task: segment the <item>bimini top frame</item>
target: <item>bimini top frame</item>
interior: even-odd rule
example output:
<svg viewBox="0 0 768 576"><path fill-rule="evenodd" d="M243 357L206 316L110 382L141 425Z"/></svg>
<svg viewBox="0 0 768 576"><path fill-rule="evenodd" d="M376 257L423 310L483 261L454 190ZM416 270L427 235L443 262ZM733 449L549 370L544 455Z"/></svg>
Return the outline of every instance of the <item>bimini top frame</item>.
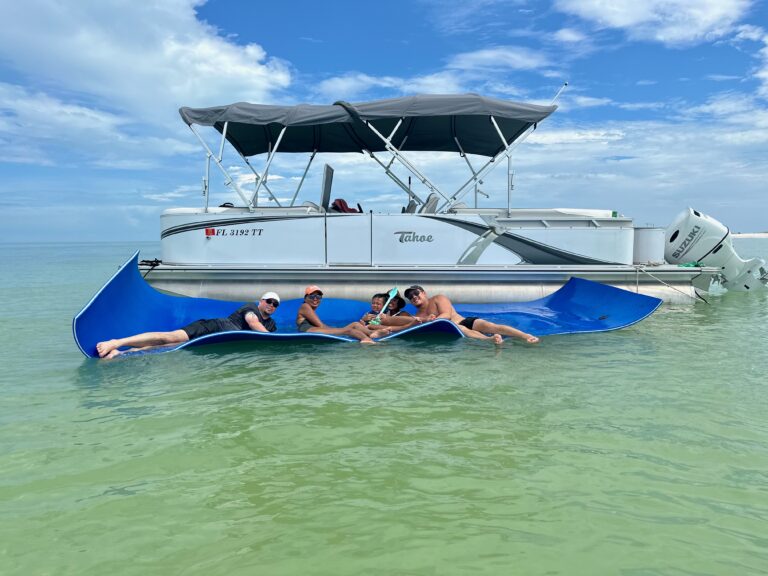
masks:
<svg viewBox="0 0 768 576"><path fill-rule="evenodd" d="M366 153L379 163L388 175L416 201L423 203L390 169L396 159L432 192L444 198L443 211L456 202L491 169L496 159L510 151L513 145L535 128L538 122L550 115L557 107L509 102L472 94L458 95L422 95L354 104L338 102L331 106L317 105L277 106L241 103L209 108L180 108L180 114L206 148L209 162L212 158L226 178L226 184L233 186L248 207L254 208L260 190L263 186L273 201L280 205L266 184L269 168L276 152L311 153L310 164L318 152L349 152ZM466 153L489 157L488 163L477 171L467 162L473 176L450 197L444 195L404 154L413 151L456 152L466 159ZM250 199L227 173L221 162L224 140L230 142L255 175L256 189ZM213 153L195 129L194 125L212 126L223 135L218 156ZM261 174L253 169L247 157L267 153L266 164ZM386 152L392 156L387 163L377 157L376 152Z"/></svg>

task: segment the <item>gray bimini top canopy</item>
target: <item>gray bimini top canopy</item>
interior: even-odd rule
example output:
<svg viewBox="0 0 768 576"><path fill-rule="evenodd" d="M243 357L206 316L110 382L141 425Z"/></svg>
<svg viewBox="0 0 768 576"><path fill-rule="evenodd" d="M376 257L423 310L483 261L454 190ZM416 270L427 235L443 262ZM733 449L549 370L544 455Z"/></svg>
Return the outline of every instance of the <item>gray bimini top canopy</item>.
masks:
<svg viewBox="0 0 768 576"><path fill-rule="evenodd" d="M283 106L242 103L206 108L181 107L180 113L185 123L215 127L245 157L266 153L274 150L277 143L281 152L305 153L318 152L379 152L388 149L384 138L400 151L451 151L494 157L527 131L531 127L554 112L557 107L511 102L470 94L457 95L421 95L353 104L339 101L332 105L309 105Z"/></svg>

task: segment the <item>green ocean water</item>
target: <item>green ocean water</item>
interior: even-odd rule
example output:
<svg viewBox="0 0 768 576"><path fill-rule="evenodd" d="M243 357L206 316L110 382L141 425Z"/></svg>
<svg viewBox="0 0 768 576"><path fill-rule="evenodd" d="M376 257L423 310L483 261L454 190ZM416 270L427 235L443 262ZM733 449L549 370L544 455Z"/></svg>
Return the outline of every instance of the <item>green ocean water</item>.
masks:
<svg viewBox="0 0 768 576"><path fill-rule="evenodd" d="M705 304L665 306L648 319L620 332L550 337L535 347L509 342L500 348L473 340L419 344L395 341L374 348L345 343L273 345L231 344L109 361L85 360L71 338L71 319L137 246L149 257L159 253L157 243L0 245L2 341L0 383L0 575L192 574L197 575L517 574L736 575L768 572L768 294L724 294ZM768 256L768 240L740 239L734 243L741 256Z"/></svg>

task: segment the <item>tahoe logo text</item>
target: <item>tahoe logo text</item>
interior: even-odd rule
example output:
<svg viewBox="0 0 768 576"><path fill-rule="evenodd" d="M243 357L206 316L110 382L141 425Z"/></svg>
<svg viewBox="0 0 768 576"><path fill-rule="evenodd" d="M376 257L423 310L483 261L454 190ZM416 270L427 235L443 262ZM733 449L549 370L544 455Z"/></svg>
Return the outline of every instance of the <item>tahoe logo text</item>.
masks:
<svg viewBox="0 0 768 576"><path fill-rule="evenodd" d="M421 235L416 233L412 231L398 231L393 233L400 238L398 238L400 243L416 243L433 242L433 238L432 235Z"/></svg>

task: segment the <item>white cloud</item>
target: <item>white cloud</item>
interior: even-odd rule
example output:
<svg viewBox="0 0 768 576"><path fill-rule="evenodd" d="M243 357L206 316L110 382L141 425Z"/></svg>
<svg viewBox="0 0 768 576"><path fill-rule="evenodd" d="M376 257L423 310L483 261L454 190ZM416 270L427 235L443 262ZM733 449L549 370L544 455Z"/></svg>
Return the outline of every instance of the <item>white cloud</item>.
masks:
<svg viewBox="0 0 768 576"><path fill-rule="evenodd" d="M191 152L197 149L189 142L174 139L132 135L127 132L130 122L126 116L63 101L42 92L33 92L15 85L0 83L0 138L8 144L2 157L4 161L53 164L57 157L77 158L98 167L135 170L149 168L156 165L156 158Z"/></svg>
<svg viewBox="0 0 768 576"><path fill-rule="evenodd" d="M67 103L41 92L31 92L21 87L12 84L0 83L0 110L4 111L5 118L0 130L16 136L28 135L33 138L50 139L66 134L70 136L85 133L92 138L101 138L114 135L117 129L128 121L124 118L112 113L97 110L80 105Z"/></svg>
<svg viewBox="0 0 768 576"><path fill-rule="evenodd" d="M286 63L268 57L259 45L239 46L218 35L215 29L196 18L194 0L174 0L161 3L120 1L105 3L94 0L63 4L44 0L28 0L23 2L5 3L3 11L3 33L0 37L0 54L6 64L35 79L49 91L64 91L70 94L87 94L94 108L109 102L110 109L118 108L143 122L169 123L180 105L208 105L212 102L227 102L245 98L267 102L273 93L287 86L292 78Z"/></svg>
<svg viewBox="0 0 768 576"><path fill-rule="evenodd" d="M659 102L636 102L634 103L620 103L616 105L621 109L634 111L643 110L660 110L665 108L669 106L669 103Z"/></svg>
<svg viewBox="0 0 768 576"><path fill-rule="evenodd" d="M726 92L712 97L704 104L689 108L685 111L685 115L692 118L703 118L710 121L714 119L727 125L737 126L742 138L749 136L750 138L759 137L763 141L768 141L768 109L759 105L753 97L743 94L731 92Z"/></svg>
<svg viewBox="0 0 768 576"><path fill-rule="evenodd" d="M669 45L687 44L720 37L729 32L746 13L751 4L748 0L556 0L555 5L558 9L604 27L625 29L631 38L646 40L654 40Z"/></svg>
<svg viewBox="0 0 768 576"><path fill-rule="evenodd" d="M527 7L529 0L473 0L469 2L465 0L421 0L421 3L430 9L428 17L440 32L448 34L459 34L476 33L486 29L490 22L504 22L515 6L523 6L514 11L525 15L535 12Z"/></svg>
<svg viewBox="0 0 768 576"><path fill-rule="evenodd" d="M742 77L734 75L716 74L710 74L706 76L707 79L718 82L725 82L737 80L740 80Z"/></svg>
<svg viewBox="0 0 768 576"><path fill-rule="evenodd" d="M553 130L536 130L529 138L527 142L551 146L565 144L595 142L604 144L612 142L616 142L624 139L625 135L623 131L616 129L601 130L589 129L557 129Z"/></svg>
<svg viewBox="0 0 768 576"><path fill-rule="evenodd" d="M758 91L758 95L763 98L768 99L768 33L762 28L755 26L741 26L735 38L736 43L742 43L746 41L756 42L762 45L758 50L755 57L758 62L753 71L753 76L760 84Z"/></svg>
<svg viewBox="0 0 768 576"><path fill-rule="evenodd" d="M425 93L440 94L461 92L466 90L463 82L458 75L450 71L443 71L437 73L406 78L387 76L377 77L361 73L350 73L330 78L318 83L316 90L321 98L328 101L343 100L350 100L363 97L367 92L383 89L401 94Z"/></svg>
<svg viewBox="0 0 768 576"><path fill-rule="evenodd" d="M160 3L118 1L106 3L93 0L62 4L48 0L3 3L3 33L0 37L0 59L6 69L14 69L25 80L25 87L8 83L0 84L0 138L14 141L17 150L26 150L25 154L46 156L55 161L75 154L79 160L104 168L141 169L153 166L157 156L166 156L195 150L176 111L182 105L208 105L241 100L268 101L292 82L288 64L270 57L256 44L241 46L219 35L216 30L195 17L196 0L170 0ZM179 134L179 140L167 137L168 133Z"/></svg>
<svg viewBox="0 0 768 576"><path fill-rule="evenodd" d="M575 96L571 99L576 108L577 107L582 108L589 107L606 106L612 104L611 99L607 98L600 98L585 96Z"/></svg>
<svg viewBox="0 0 768 576"><path fill-rule="evenodd" d="M161 202L168 202L177 200L183 198L191 198L193 195L202 196L202 188L187 185L177 187L174 191L159 193L143 193L142 197L146 199Z"/></svg>
<svg viewBox="0 0 768 576"><path fill-rule="evenodd" d="M535 70L549 66L550 64L546 56L539 52L524 47L514 46L499 46L455 55L448 63L449 68L465 70L500 69L523 70Z"/></svg>
<svg viewBox="0 0 768 576"><path fill-rule="evenodd" d="M466 90L464 83L458 76L450 71L444 71L437 73L405 79L403 84L405 93L424 93L441 94L462 92Z"/></svg>
<svg viewBox="0 0 768 576"><path fill-rule="evenodd" d="M572 28L562 28L554 33L554 38L559 42L567 44L580 43L586 41L587 37L581 32Z"/></svg>
<svg viewBox="0 0 768 576"><path fill-rule="evenodd" d="M341 76L332 77L322 81L317 86L317 91L324 99L345 100L350 100L372 89L378 88L397 89L402 86L402 80L394 77L375 77L367 74L359 73L349 73Z"/></svg>

